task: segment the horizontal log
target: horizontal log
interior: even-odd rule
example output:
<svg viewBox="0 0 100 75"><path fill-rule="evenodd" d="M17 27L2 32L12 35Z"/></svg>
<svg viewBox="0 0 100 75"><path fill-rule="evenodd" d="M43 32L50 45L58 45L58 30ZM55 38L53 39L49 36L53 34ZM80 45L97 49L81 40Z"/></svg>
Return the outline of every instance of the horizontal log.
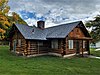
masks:
<svg viewBox="0 0 100 75"><path fill-rule="evenodd" d="M33 49L34 50L38 48L28 48L28 50L32 50Z"/></svg>

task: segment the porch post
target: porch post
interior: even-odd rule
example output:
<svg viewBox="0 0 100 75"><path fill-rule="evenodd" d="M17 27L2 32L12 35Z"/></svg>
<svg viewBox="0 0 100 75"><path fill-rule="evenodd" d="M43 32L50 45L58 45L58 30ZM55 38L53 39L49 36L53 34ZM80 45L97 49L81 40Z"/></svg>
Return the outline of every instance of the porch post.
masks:
<svg viewBox="0 0 100 75"><path fill-rule="evenodd" d="M62 39L61 42L61 47L62 53L61 53L63 57L66 53L65 51L66 49L66 39Z"/></svg>
<svg viewBox="0 0 100 75"><path fill-rule="evenodd" d="M90 55L90 51L89 42L88 40L87 42L88 46L87 44L88 48L88 55Z"/></svg>

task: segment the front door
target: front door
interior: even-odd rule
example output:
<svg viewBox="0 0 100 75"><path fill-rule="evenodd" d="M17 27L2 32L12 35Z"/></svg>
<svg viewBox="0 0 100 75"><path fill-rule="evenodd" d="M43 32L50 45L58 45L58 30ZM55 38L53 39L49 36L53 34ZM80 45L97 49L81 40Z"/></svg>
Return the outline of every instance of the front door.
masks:
<svg viewBox="0 0 100 75"><path fill-rule="evenodd" d="M79 41L76 41L76 54L79 54L80 50L80 46Z"/></svg>
<svg viewBox="0 0 100 75"><path fill-rule="evenodd" d="M15 53L16 49L16 40L14 40L13 43L13 50Z"/></svg>

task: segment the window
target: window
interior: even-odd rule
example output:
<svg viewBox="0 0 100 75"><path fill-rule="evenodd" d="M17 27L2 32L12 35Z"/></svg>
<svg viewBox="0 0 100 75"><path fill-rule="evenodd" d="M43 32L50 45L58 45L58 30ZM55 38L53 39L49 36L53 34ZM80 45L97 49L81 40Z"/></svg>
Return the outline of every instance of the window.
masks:
<svg viewBox="0 0 100 75"><path fill-rule="evenodd" d="M85 41L83 41L83 48L85 48Z"/></svg>
<svg viewBox="0 0 100 75"><path fill-rule="evenodd" d="M39 46L43 46L43 42L42 41L40 42L39 40L38 44Z"/></svg>
<svg viewBox="0 0 100 75"><path fill-rule="evenodd" d="M69 49L73 49L73 40L68 40L68 43Z"/></svg>
<svg viewBox="0 0 100 75"><path fill-rule="evenodd" d="M58 49L58 40L52 40L51 43L52 48L57 49Z"/></svg>
<svg viewBox="0 0 100 75"><path fill-rule="evenodd" d="M18 39L18 46L21 47L21 39Z"/></svg>

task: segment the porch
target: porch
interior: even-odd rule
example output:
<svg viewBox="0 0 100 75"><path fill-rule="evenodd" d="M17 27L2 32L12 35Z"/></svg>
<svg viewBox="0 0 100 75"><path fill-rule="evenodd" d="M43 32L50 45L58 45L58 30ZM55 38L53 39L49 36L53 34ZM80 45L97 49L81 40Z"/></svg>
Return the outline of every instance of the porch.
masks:
<svg viewBox="0 0 100 75"><path fill-rule="evenodd" d="M66 48L67 53L70 52L68 53L73 52L77 55L79 55L83 57L83 56L87 54L88 55L90 55L90 46L89 45L92 39L93 38L83 37L69 37L65 40L67 40L66 44L68 44Z"/></svg>

